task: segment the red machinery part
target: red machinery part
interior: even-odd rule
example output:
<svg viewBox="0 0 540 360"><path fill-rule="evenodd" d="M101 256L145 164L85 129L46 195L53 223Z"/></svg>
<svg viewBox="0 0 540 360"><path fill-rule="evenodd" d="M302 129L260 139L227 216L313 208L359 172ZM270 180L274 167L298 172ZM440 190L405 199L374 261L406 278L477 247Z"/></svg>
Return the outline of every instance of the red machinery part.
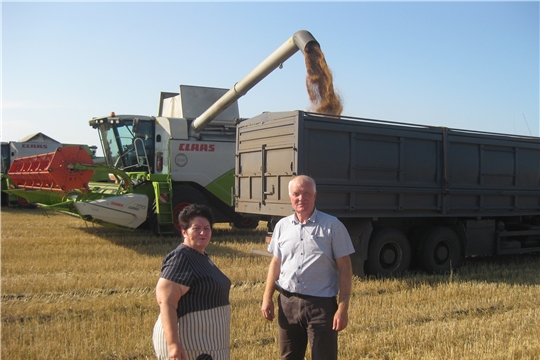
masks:
<svg viewBox="0 0 540 360"><path fill-rule="evenodd" d="M54 152L15 159L12 164L8 172L8 175L18 188L32 189L37 190L49 190L63 192L67 192L74 189L88 190L88 182L89 182L93 174L93 170L71 170L69 165L79 164L86 165L92 165L93 161L91 157L85 149L81 146L68 146L66 147L60 147Z"/></svg>

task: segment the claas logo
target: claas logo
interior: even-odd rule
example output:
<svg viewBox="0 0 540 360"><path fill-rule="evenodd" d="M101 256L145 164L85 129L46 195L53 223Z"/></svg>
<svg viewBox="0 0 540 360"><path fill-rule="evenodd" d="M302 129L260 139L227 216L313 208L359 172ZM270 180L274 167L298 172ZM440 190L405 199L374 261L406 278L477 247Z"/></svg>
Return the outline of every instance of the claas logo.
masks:
<svg viewBox="0 0 540 360"><path fill-rule="evenodd" d="M196 144L181 143L179 146L179 151L190 151L209 152L214 152L215 150L215 144Z"/></svg>

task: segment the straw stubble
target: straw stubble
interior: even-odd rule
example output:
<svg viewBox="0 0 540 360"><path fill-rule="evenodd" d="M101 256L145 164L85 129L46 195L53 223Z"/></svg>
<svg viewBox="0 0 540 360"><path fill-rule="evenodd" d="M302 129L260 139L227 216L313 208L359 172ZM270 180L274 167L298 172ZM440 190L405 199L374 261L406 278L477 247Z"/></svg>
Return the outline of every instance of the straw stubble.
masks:
<svg viewBox="0 0 540 360"><path fill-rule="evenodd" d="M178 238L156 237L145 231L127 232L86 224L81 220L57 214L44 215L41 211L2 208L2 359L154 359L150 335L158 313L154 289L163 257L180 243ZM536 254L512 257L467 259L450 281L449 277L412 273L398 279L363 279L355 278L349 316L349 326L340 333L339 359L344 360L373 359L540 359L540 277L538 270L540 259ZM231 299L232 314L231 333L231 359L276 360L278 356L276 321L268 322L259 314L269 258L250 254L252 248L264 250L264 224L255 231L238 231L220 225L214 230L213 241L208 250L213 260L232 280Z"/></svg>

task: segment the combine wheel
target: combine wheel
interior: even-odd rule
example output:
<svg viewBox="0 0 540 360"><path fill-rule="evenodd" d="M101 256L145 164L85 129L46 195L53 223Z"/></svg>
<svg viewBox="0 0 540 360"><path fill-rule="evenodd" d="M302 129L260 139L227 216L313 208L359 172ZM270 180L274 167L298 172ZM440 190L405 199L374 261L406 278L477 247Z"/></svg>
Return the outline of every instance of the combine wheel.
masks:
<svg viewBox="0 0 540 360"><path fill-rule="evenodd" d="M231 226L237 229L255 229L258 227L259 223L259 219L254 217L243 217L231 223Z"/></svg>
<svg viewBox="0 0 540 360"><path fill-rule="evenodd" d="M29 209L35 209L37 206L31 203L26 199L22 197L18 196L17 199L18 205L20 208Z"/></svg>
<svg viewBox="0 0 540 360"><path fill-rule="evenodd" d="M196 189L192 187L184 185L173 185L173 200L172 204L173 208L173 214L174 230L176 235L182 236L181 231L180 225L178 221L178 217L181 211L186 207L191 204L197 204L208 205L207 201L203 194Z"/></svg>
<svg viewBox="0 0 540 360"><path fill-rule="evenodd" d="M444 274L452 268L458 268L461 264L461 245L460 240L456 233L451 229L447 227L436 227L429 230L420 241L417 251L417 255L420 267L428 273Z"/></svg>
<svg viewBox="0 0 540 360"><path fill-rule="evenodd" d="M9 194L6 193L2 191L1 194L1 206L5 206L5 207L9 206Z"/></svg>
<svg viewBox="0 0 540 360"><path fill-rule="evenodd" d="M369 245L367 263L367 273L375 275L378 274L386 277L399 274L409 269L411 261L411 249L407 238L402 232L396 229L383 229L375 234Z"/></svg>
<svg viewBox="0 0 540 360"><path fill-rule="evenodd" d="M152 206L150 210L150 214L148 220L148 225L149 229L154 235L158 236L160 235L159 230L157 207L156 201L154 200L152 204Z"/></svg>

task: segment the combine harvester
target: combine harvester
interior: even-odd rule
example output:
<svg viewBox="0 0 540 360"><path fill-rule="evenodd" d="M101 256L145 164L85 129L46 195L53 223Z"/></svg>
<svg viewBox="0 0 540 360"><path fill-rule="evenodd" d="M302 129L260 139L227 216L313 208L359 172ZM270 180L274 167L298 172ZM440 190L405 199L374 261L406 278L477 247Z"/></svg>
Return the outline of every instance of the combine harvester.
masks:
<svg viewBox="0 0 540 360"><path fill-rule="evenodd" d="M67 213L98 224L135 229L146 223L158 234L180 234L180 228L177 222L177 214L190 203L203 203L212 206L217 222L227 222L238 228L256 228L262 216L243 216L234 211L235 137L239 117L237 100L270 73L299 50L303 52L308 44L316 41L310 33L302 30L296 33L246 76L229 90L203 87L180 86L180 93L161 93L158 116L111 115L90 120L90 125L98 130L106 165L94 164L91 158L79 147L64 147L50 153L18 159L10 166L9 175L17 189L8 191L43 208ZM111 182L90 182L93 174L110 174Z"/></svg>

